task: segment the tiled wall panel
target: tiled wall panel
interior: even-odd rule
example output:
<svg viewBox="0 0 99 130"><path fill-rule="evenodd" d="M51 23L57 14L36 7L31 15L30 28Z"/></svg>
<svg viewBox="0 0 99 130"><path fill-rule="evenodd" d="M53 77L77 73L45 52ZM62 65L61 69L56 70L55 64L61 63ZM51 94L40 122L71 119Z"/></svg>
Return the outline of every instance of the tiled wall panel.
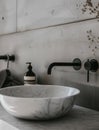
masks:
<svg viewBox="0 0 99 130"><path fill-rule="evenodd" d="M16 32L16 0L0 0L0 36L2 34L6 34Z"/></svg>
<svg viewBox="0 0 99 130"><path fill-rule="evenodd" d="M99 14L97 13L99 12L97 8L96 7L98 6L99 0L94 0L89 2L89 0L17 0L17 31L23 31L28 30L45 27L48 26L56 25L58 24L67 23L75 21L83 20L92 18L96 18ZM96 11L93 11L94 10Z"/></svg>

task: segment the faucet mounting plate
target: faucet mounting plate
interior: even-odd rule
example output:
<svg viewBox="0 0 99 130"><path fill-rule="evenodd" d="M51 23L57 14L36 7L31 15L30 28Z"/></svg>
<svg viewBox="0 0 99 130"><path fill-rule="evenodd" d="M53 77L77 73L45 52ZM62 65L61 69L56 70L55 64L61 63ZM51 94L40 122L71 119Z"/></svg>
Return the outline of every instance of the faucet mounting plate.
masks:
<svg viewBox="0 0 99 130"><path fill-rule="evenodd" d="M75 65L72 67L76 70L80 70L81 68L81 60L79 58L75 58L73 61L74 64L78 64L76 65Z"/></svg>

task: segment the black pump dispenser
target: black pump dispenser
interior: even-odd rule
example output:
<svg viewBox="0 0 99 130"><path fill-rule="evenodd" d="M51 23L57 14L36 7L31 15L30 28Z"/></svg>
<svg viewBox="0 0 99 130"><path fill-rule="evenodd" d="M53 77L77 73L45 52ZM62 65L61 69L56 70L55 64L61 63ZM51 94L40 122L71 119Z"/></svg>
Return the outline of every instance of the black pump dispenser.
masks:
<svg viewBox="0 0 99 130"><path fill-rule="evenodd" d="M31 62L27 62L26 64L30 64L28 66L28 71L25 73L24 78L24 84L35 84L36 82L36 76L34 72L32 71L32 67Z"/></svg>
<svg viewBox="0 0 99 130"><path fill-rule="evenodd" d="M31 62L27 62L26 64L29 64L28 69L27 73L26 71L26 76L35 76L35 74L32 70Z"/></svg>

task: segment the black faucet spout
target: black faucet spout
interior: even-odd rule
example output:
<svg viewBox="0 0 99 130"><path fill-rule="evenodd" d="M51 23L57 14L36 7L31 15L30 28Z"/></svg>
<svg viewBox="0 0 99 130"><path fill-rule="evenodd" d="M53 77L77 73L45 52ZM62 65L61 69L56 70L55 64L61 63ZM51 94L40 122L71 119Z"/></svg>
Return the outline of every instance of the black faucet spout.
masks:
<svg viewBox="0 0 99 130"><path fill-rule="evenodd" d="M81 67L81 63L80 59L77 58L72 61L74 62L54 62L49 65L48 69L47 74L50 75L53 67L58 66L74 66L72 67L76 70L79 70Z"/></svg>

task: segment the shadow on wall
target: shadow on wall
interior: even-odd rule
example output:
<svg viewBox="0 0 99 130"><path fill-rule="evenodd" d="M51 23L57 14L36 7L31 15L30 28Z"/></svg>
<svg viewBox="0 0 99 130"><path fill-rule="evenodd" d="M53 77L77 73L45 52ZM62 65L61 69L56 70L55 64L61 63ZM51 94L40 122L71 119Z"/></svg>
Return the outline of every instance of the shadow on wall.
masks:
<svg viewBox="0 0 99 130"><path fill-rule="evenodd" d="M89 108L96 110L98 110L99 112L99 87L98 87L87 85L80 84L69 82L66 83L67 86L71 86L72 88L72 86L79 89L80 91L80 93L76 99L76 104L79 105Z"/></svg>

